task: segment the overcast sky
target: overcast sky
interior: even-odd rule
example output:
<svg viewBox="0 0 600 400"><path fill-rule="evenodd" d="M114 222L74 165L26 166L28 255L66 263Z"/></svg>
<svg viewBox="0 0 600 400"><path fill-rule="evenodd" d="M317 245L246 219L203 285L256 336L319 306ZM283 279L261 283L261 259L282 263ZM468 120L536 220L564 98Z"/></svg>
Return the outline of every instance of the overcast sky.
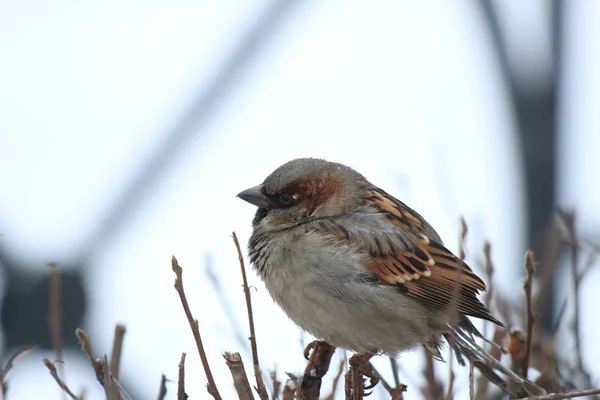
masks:
<svg viewBox="0 0 600 400"><path fill-rule="evenodd" d="M180 351L188 352L188 395L205 399L204 377L173 283L169 257L176 254L183 268L189 300L200 325L214 373L225 398L232 398L229 373L220 354L225 350L242 352L248 366L251 358L242 344L248 333L236 331L206 272L208 263L224 289L234 317L244 330L247 326L239 269L230 233L235 230L245 246L255 209L234 195L261 182L275 167L295 157L313 156L346 163L417 210L431 222L451 249L456 250L460 215L469 222L469 260L476 270L483 240L491 240L498 274L497 287L506 293L515 292L524 250L524 198L514 125L491 46L474 2L371 1L341 1L297 3L254 59L231 85L206 125L172 153L173 160L123 224L96 254L85 282L91 298L85 327L99 352L109 350L115 322L127 324L122 374L138 384L145 398L156 398L161 372L176 380ZM0 1L0 239L10 253L44 269L48 261L65 261L74 256L136 173L200 92L208 87L233 49L270 4L266 1L53 1ZM596 71L600 71L600 3L581 0L567 3L566 84L563 88L564 113L561 118L559 202L579 211L582 233L598 237L600 216L600 134L600 83ZM262 368L297 372L304 367L300 332L271 301L261 282L250 272ZM533 84L540 71L531 70L532 59L543 56L548 39L539 33L546 16L537 1L511 2L501 12L520 65L528 69L528 82ZM60 392L39 360L53 355L38 352L22 360L10 375L10 395L20 399L60 399ZM67 378L73 389L85 386L91 399L102 398L91 371L79 353L66 356ZM421 352L401 356L403 382L410 386L405 399L419 399ZM583 316L588 363L600 357L597 321ZM589 283L583 286L584 297L593 305L597 300ZM467 389L467 371L457 381L458 394ZM598 282L599 273L592 273L587 282ZM447 366L439 364L438 370L445 376ZM386 359L376 361L385 369Z"/></svg>

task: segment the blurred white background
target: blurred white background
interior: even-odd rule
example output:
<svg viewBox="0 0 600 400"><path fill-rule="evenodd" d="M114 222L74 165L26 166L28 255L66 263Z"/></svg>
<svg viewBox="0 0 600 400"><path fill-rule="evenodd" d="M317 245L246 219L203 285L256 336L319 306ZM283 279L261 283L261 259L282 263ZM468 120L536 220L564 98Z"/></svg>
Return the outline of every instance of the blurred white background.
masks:
<svg viewBox="0 0 600 400"><path fill-rule="evenodd" d="M220 353L238 350L250 366L245 308L238 263L230 233L235 230L245 246L255 209L234 196L243 189L258 184L277 166L295 157L320 157L348 164L419 211L433 224L451 249L456 250L460 215L469 223L469 262L478 270L483 240L492 241L498 291L520 297L521 264L526 246L524 184L515 119L485 23L475 1L438 2L404 1L292 1L284 6L274 1L139 1L0 1L0 234L0 250L41 273L51 260L68 269L82 253L87 255L83 273L87 302L84 325L98 354L109 352L115 323L122 322L127 328L122 365L122 381L142 399L156 398L162 372L175 381L181 351L187 352L187 393L193 398L207 398L205 379L174 285L169 257L176 255L183 267L186 287L194 315L198 319L213 371L224 398L235 398L230 377ZM577 209L581 235L599 238L600 207L600 115L597 111L600 100L600 2L570 0L565 16L557 157L557 205ZM262 368L299 372L304 366L300 332L273 303L254 273L249 270ZM524 70L522 85L533 85L546 72L532 67L539 58L554 61L543 27L549 17L544 1L507 1L498 11L518 68ZM21 359L9 376L9 399L61 399L61 393L40 360L54 353L41 349ZM164 150L166 137L185 130L147 179L148 184L133 190L136 203L102 230L98 228L152 157ZM75 391L85 387L88 399L100 399L103 395L83 354L70 350L65 357L66 380ZM598 379L600 346L596 339L600 327L592 307L583 308L585 359ZM420 399L422 353L403 354L401 380L409 386L405 399ZM255 43L245 43L252 53L232 63L232 56L269 15L278 21ZM594 304L600 300L594 290L600 276L593 271L583 286L583 303ZM457 399L467 392L467 374L465 370L456 381ZM197 104L207 106L204 114L193 115ZM445 380L448 366L439 363L438 371ZM388 361L382 358L375 363L387 372ZM559 287L558 296L567 296L569 285ZM170 384L168 399L175 396L176 384ZM220 282L220 296L208 271ZM231 68L231 79L222 79Z"/></svg>

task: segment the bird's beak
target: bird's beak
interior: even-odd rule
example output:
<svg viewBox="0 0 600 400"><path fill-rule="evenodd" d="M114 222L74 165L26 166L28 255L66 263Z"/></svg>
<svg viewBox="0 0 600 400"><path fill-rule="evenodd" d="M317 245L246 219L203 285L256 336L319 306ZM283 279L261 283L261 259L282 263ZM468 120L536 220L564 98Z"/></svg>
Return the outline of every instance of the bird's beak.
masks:
<svg viewBox="0 0 600 400"><path fill-rule="evenodd" d="M247 189L239 193L237 196L243 200L248 202L260 208L270 208L272 205L268 198L264 195L262 189L263 185L259 185L254 187Z"/></svg>

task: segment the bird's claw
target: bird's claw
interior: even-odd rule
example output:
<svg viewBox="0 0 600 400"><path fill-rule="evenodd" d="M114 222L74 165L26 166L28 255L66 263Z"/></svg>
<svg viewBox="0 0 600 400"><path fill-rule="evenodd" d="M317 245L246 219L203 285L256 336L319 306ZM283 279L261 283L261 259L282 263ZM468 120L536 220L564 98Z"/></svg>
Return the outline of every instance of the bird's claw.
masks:
<svg viewBox="0 0 600 400"><path fill-rule="evenodd" d="M373 354L365 353L359 353L352 356L349 361L350 369L346 378L347 392L352 390L351 386L352 377L351 379L352 370L354 370L360 375L363 380L369 379L369 384L362 384L363 397L367 397L373 393L373 388L380 382L380 377L371 365L369 361Z"/></svg>
<svg viewBox="0 0 600 400"><path fill-rule="evenodd" d="M317 340L315 340L311 342L304 348L303 354L306 360L310 359L311 352L326 342Z"/></svg>

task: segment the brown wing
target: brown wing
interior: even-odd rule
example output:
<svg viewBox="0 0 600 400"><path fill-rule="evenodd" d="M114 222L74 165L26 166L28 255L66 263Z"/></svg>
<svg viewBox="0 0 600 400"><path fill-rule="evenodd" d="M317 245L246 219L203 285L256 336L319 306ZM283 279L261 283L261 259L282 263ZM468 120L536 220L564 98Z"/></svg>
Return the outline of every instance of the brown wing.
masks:
<svg viewBox="0 0 600 400"><path fill-rule="evenodd" d="M384 217L402 229L411 231L415 235L409 239L412 249L399 249L390 254L371 254L366 263L367 268L378 275L382 284L397 285L404 294L435 307L448 308L456 294L455 285L461 284L456 301L456 309L459 313L485 319L501 325L477 298L478 292L487 290L484 282L472 271L470 267L442 245L437 234L420 215L398 200L379 189L372 187L364 203L377 209Z"/></svg>

